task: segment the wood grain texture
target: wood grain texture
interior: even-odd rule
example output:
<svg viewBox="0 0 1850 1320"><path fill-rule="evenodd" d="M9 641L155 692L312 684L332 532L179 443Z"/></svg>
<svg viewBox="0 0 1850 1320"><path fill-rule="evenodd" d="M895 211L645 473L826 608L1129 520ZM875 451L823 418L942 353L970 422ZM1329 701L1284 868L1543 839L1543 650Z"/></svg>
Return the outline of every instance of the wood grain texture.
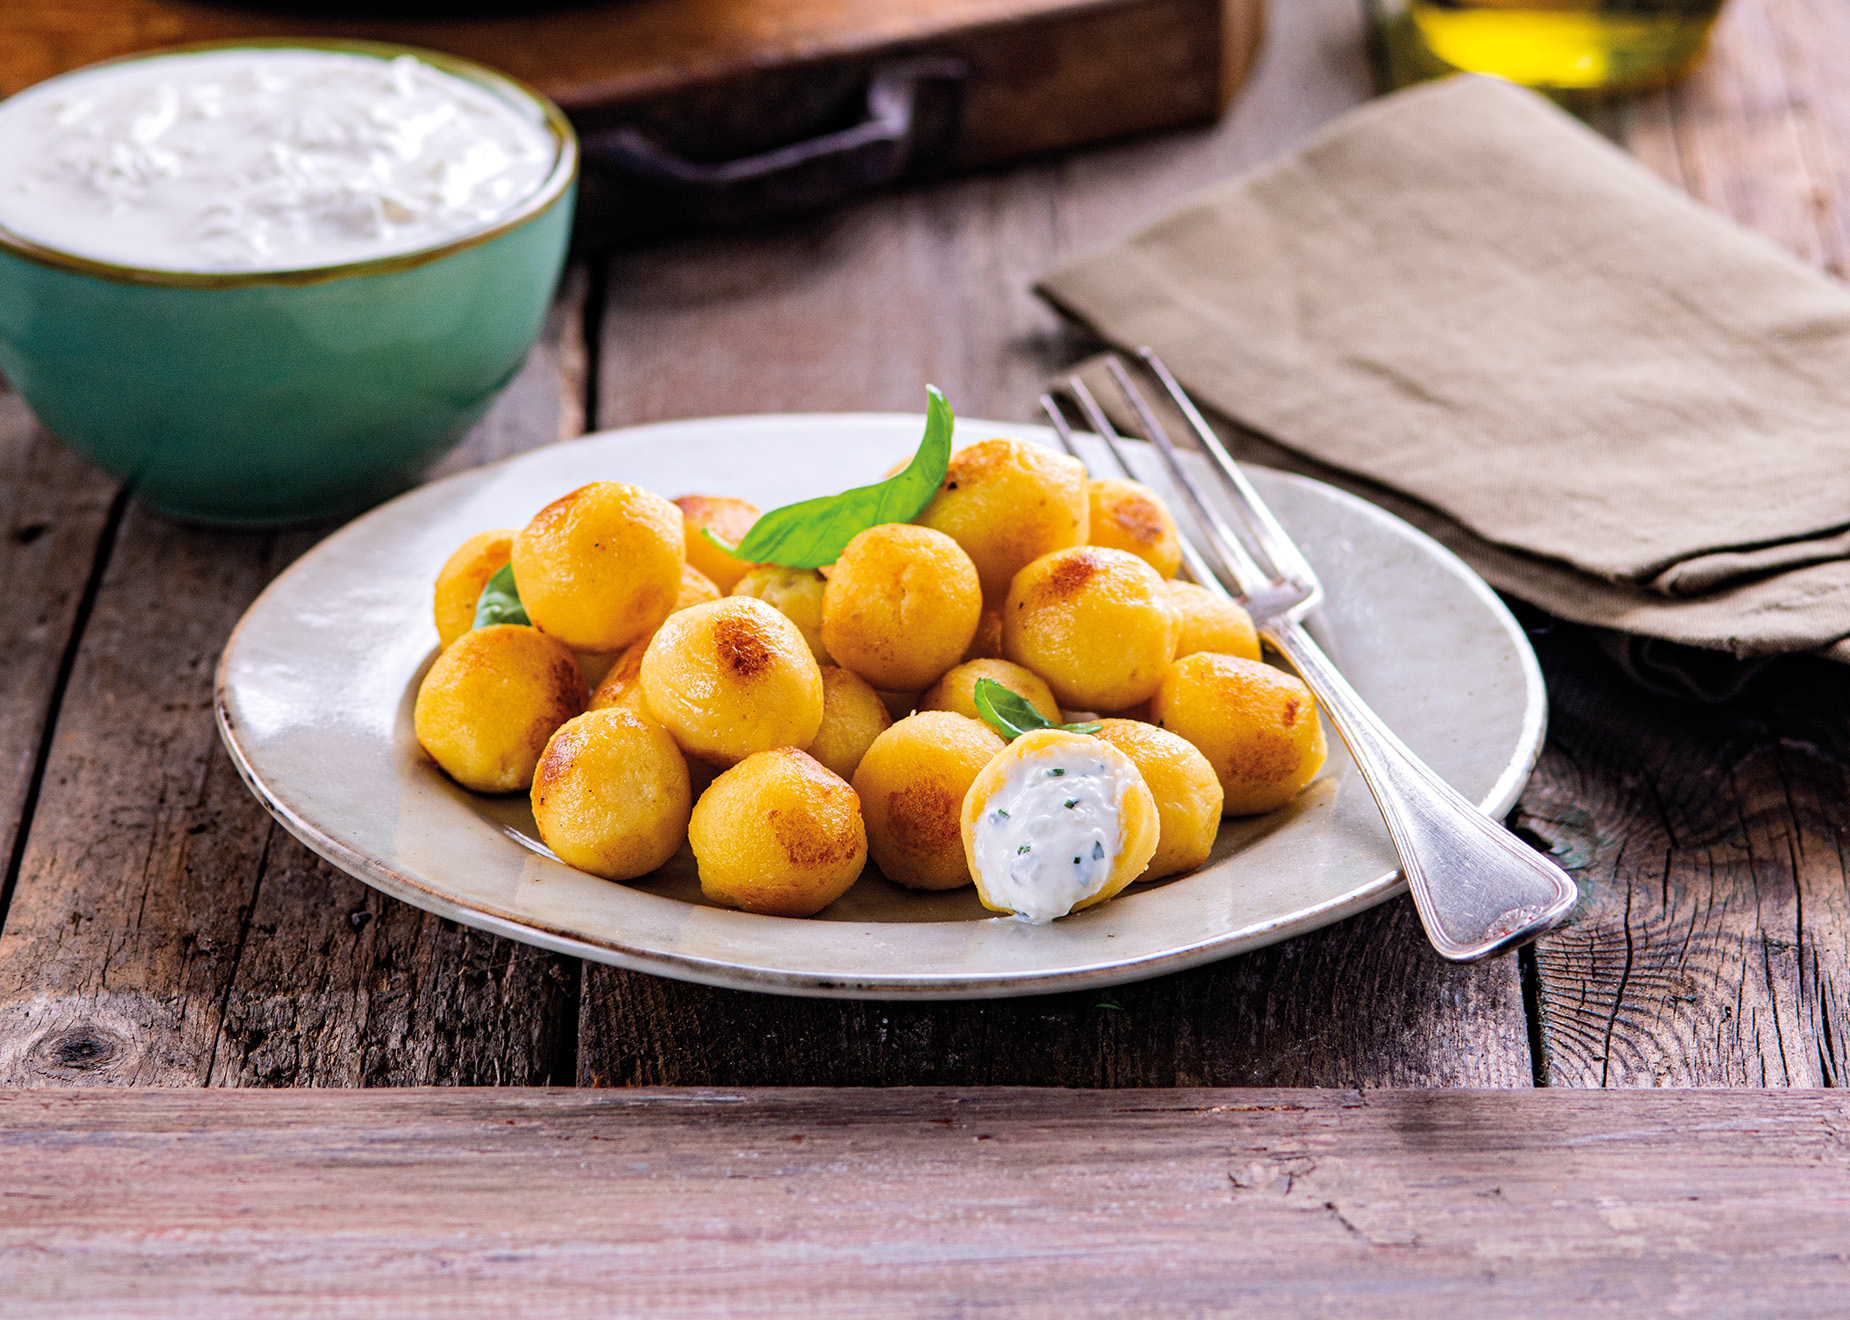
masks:
<svg viewBox="0 0 1850 1320"><path fill-rule="evenodd" d="M448 1091L356 1092L28 1092L0 1096L0 1259L10 1315L353 1315L1156 1316L1218 1314L1429 1317L1440 1307L1466 1314L1759 1316L1837 1313L1850 1278L1850 1114L1840 1093L1179 1091Z"/></svg>
<svg viewBox="0 0 1850 1320"><path fill-rule="evenodd" d="M567 6L535 6L542 12L460 19L386 20L356 16L307 16L286 6L233 8L171 0L12 0L0 14L0 95L96 60L165 45L271 36L338 35L412 43L481 60L535 85L568 109L655 93L684 83L796 61L835 57L932 40L966 28L1027 22L1062 13L1077 16L1124 6L1124 0L628 0Z"/></svg>
<svg viewBox="0 0 1850 1320"><path fill-rule="evenodd" d="M1132 985L1074 995L956 1004L799 1000L699 987L586 964L580 1082L586 1085L1037 1085L1067 1087L1250 1085L1523 1087L1532 1083L1523 1009L1513 960L1474 970L1450 967L1429 952L1410 904L1399 899L1329 930L1197 970Z"/></svg>
<svg viewBox="0 0 1850 1320"><path fill-rule="evenodd" d="M0 1085L75 1083L339 1085L449 1081L537 1082L569 1076L576 995L575 964L480 936L379 897L311 856L276 826L244 787L220 745L212 714L211 685L218 652L246 605L320 533L240 534L181 527L130 504L100 583L64 697L0 944ZM509 447L509 436L552 439L583 416L561 399L579 384L569 374L578 296L569 287L541 348L463 448L480 460Z"/></svg>
<svg viewBox="0 0 1850 1320"><path fill-rule="evenodd" d="M882 197L822 220L769 233L679 242L624 255L610 266L600 368L600 426L736 411L920 410L925 382L940 384L964 416L1031 419L1045 376L1078 351L1056 317L1029 293L1032 280L1061 258L1157 216L1184 194L1270 154L1368 95L1358 8L1347 0L1275 6L1272 36L1247 91L1226 123L1213 132L1192 133ZM1073 1086L1231 1084L1528 1086L1532 1077L1514 961L1466 970L1442 965L1426 946L1410 908L1400 901L1332 930L1211 968L1115 991L1013 1002L911 1005L789 1000L671 983L599 966L585 967L580 1077L586 1084L1035 1084Z"/></svg>
<svg viewBox="0 0 1850 1320"><path fill-rule="evenodd" d="M163 45L267 37L345 36L399 42L473 58L526 80L592 127L635 120L699 160L743 156L838 127L879 61L927 55L959 60L965 68L955 134L942 163L969 166L1212 118L1233 95L1257 42L1262 0L644 0L542 7L540 11L461 20L379 21L351 4L345 16L316 16L308 6L219 7L176 0L13 0L0 10L0 96L82 64Z"/></svg>
<svg viewBox="0 0 1850 1320"><path fill-rule="evenodd" d="M1554 845L1582 883L1583 906L1567 928L1542 942L1535 957L1546 1080L1564 1086L1741 1085L1841 1086L1845 1078L1844 1029L1850 1022L1850 901L1843 844L1850 800L1850 727L1841 666L1803 660L1780 662L1737 700L1715 709L1672 704L1632 688L1579 634L1564 627L1538 639L1553 702L1549 746L1517 813L1535 835ZM1842 274L1850 247L1850 106L1839 71L1850 52L1850 23L1839 7L1805 0L1735 0L1725 12L1708 59L1684 85L1605 114L1601 125L1667 179L1803 258Z"/></svg>
<svg viewBox="0 0 1850 1320"><path fill-rule="evenodd" d="M0 381L0 576L14 596L5 665L0 667L0 858L8 859L9 871L0 881L0 914L4 913L22 822L36 800L40 755L57 692L71 658L73 632L87 603L86 589L113 524L114 483L43 433L21 399Z"/></svg>
<svg viewBox="0 0 1850 1320"><path fill-rule="evenodd" d="M1551 741L1517 815L1529 831L1551 844L1582 885L1583 903L1570 925L1538 946L1539 999L1548 1081L1561 1086L1836 1086L1845 1081L1846 990L1850 990L1850 899L1844 851L1844 803L1850 799L1850 708L1840 667L1816 660L1781 661L1725 707L1693 707L1632 690L1580 633L1561 628L1538 639L1553 698Z"/></svg>

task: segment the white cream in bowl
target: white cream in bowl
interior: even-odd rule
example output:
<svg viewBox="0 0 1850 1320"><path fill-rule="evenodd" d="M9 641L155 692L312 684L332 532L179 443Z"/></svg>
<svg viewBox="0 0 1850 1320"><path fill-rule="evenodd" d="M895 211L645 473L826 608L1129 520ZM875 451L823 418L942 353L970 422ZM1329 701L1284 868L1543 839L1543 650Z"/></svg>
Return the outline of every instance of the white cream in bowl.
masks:
<svg viewBox="0 0 1850 1320"><path fill-rule="evenodd" d="M0 228L46 248L99 262L168 271L217 272L300 270L409 253L491 228L541 188L557 162L558 144L538 113L408 55L388 58L313 49L237 48L161 55L101 65L49 80L0 103Z"/></svg>

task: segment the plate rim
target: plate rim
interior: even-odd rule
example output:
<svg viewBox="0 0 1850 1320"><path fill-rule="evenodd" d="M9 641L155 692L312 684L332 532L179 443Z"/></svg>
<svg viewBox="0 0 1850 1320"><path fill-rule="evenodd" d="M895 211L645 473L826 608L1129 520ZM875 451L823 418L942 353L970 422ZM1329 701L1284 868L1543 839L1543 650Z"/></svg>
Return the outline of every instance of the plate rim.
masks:
<svg viewBox="0 0 1850 1320"><path fill-rule="evenodd" d="M1095 989L1154 978L1245 953L1333 924L1389 900L1406 889L1396 870L1318 903L1155 953L1044 972L1009 971L952 976L928 972L835 977L771 969L594 939L457 901L380 859L350 848L297 813L264 782L243 747L227 691L227 672L242 633L264 600L284 583L303 561L414 496L451 483L475 479L542 452L615 437L636 438L734 423L815 421L829 424L923 422L922 414L895 412L729 414L609 428L544 445L419 484L329 533L282 571L253 599L226 640L214 672L214 712L221 740L241 779L273 818L315 854L377 890L446 919L568 956L703 985L798 997L867 1000L977 1000ZM1411 535L1435 560L1449 568L1510 636L1522 675L1524 708L1517 747L1478 807L1499 820L1512 808L1538 763L1545 741L1548 711L1546 686L1537 657L1521 624L1485 580L1448 547L1393 513L1347 490L1309 477L1256 464L1243 464L1288 482L1314 488L1341 504ZM959 427L991 428L1049 445L1056 443L1050 427L961 417ZM901 930L908 923L882 923Z"/></svg>

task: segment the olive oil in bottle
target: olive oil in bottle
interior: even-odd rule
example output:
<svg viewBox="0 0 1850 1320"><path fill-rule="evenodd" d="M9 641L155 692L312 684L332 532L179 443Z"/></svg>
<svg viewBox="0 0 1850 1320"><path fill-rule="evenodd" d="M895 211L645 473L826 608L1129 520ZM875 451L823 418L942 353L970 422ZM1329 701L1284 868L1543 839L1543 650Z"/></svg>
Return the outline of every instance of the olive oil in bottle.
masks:
<svg viewBox="0 0 1850 1320"><path fill-rule="evenodd" d="M1722 0L1403 0L1398 4L1379 4L1382 23L1391 63L1416 74L1460 70L1497 74L1540 89L1565 91L1624 90L1658 85L1681 76L1700 58Z"/></svg>

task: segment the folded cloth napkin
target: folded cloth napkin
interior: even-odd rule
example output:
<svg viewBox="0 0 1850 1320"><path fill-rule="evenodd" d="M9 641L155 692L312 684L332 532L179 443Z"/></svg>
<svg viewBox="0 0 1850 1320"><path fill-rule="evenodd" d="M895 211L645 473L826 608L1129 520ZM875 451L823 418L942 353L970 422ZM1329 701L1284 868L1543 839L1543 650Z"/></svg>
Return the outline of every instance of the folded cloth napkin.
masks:
<svg viewBox="0 0 1850 1320"><path fill-rule="evenodd" d="M1388 96L1344 117L1287 157L1207 193L1130 239L1057 270L1038 286L1044 297L1115 345L1154 347L1198 399L1277 446L1255 456L1357 488L1440 538L1499 588L1577 622L1745 657L1817 650L1850 662L1850 288L1700 206L1539 96L1496 79L1463 76Z"/></svg>

